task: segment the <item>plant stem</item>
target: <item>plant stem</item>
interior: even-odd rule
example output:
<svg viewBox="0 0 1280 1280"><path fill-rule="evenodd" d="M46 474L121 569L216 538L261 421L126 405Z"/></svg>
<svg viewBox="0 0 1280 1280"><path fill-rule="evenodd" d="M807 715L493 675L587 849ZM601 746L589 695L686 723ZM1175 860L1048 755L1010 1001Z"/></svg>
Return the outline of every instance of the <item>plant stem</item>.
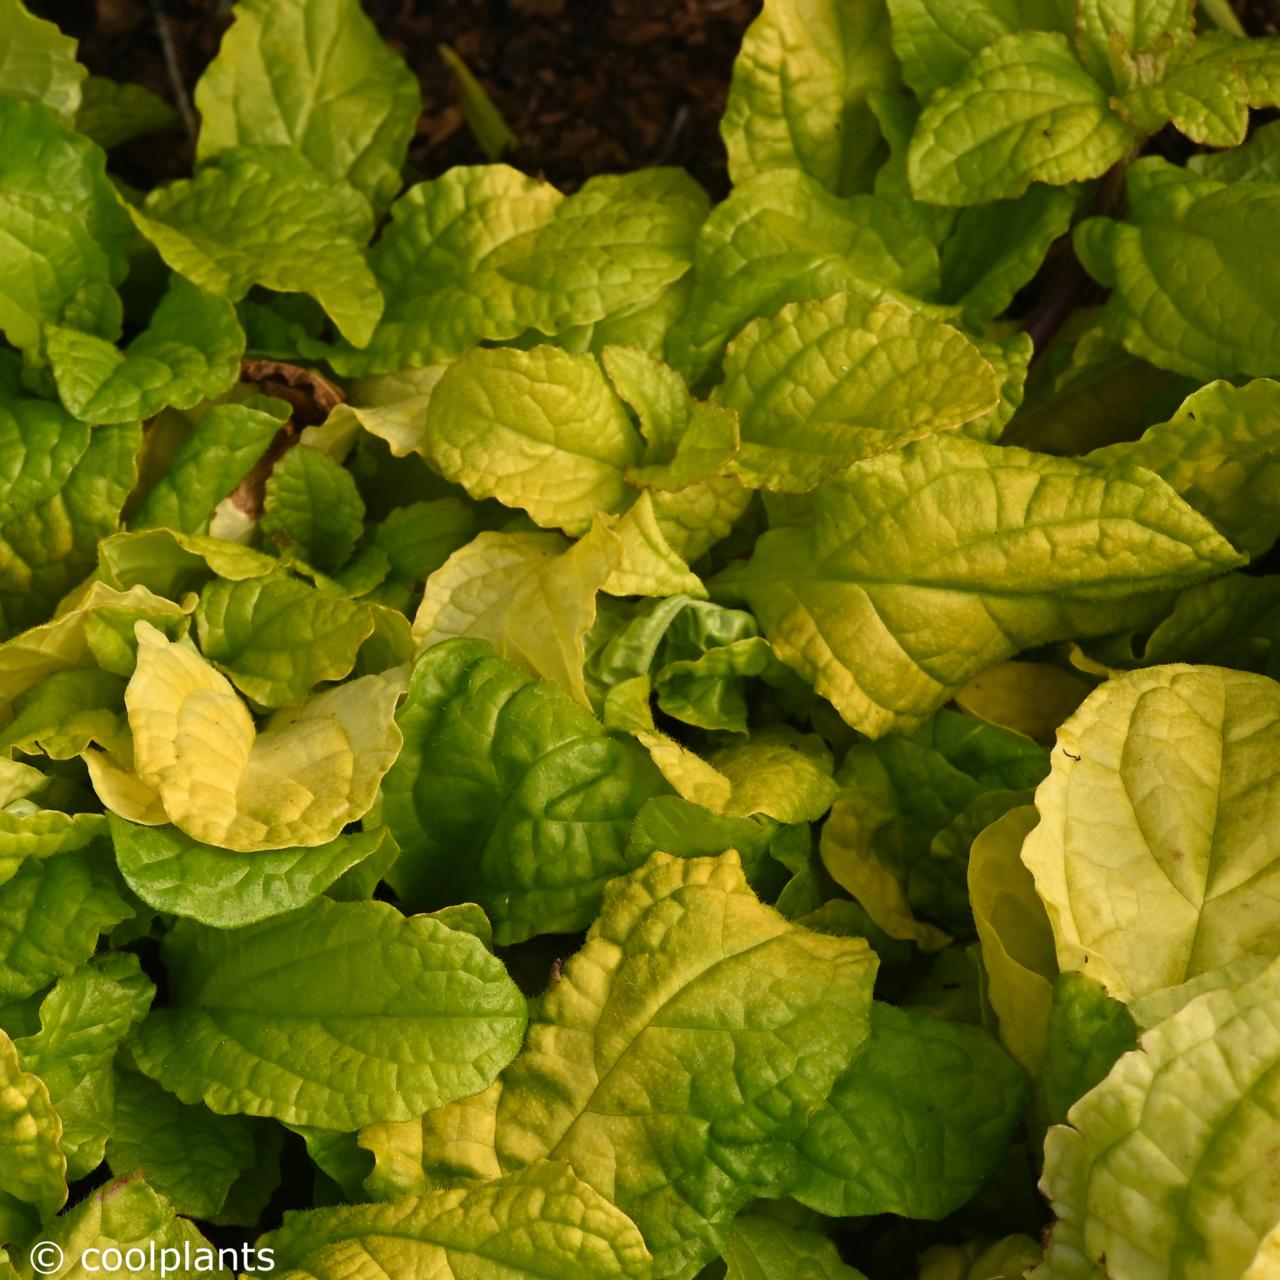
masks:
<svg viewBox="0 0 1280 1280"><path fill-rule="evenodd" d="M1231 34L1242 37L1247 34L1229 0L1200 0L1200 6L1203 12L1216 27Z"/></svg>

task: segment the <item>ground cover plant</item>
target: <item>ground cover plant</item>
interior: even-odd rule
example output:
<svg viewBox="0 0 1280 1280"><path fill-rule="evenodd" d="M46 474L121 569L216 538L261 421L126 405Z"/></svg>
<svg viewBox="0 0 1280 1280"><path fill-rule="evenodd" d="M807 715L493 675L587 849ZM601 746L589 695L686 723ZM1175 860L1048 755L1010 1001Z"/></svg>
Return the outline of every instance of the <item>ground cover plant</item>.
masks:
<svg viewBox="0 0 1280 1280"><path fill-rule="evenodd" d="M143 192L114 174L110 149L172 126L171 108L140 88L85 75L72 40L13 0L0 6L0 1278L237 1274L330 1280L551 1278L1257 1280L1280 1273L1280 655L1280 382L1280 40L1248 35L1223 0L768 1L743 41L722 125L734 189L717 205L678 168L598 175L569 195L502 163L407 175L419 87L354 0L245 0L198 90L195 171ZM478 84L472 113L501 132Z"/></svg>

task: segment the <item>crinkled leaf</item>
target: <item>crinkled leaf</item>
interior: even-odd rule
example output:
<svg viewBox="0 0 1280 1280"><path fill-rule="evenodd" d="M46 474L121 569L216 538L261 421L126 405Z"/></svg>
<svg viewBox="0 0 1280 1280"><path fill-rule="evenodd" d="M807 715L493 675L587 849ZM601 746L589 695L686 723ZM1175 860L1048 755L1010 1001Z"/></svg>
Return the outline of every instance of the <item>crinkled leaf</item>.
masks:
<svg viewBox="0 0 1280 1280"><path fill-rule="evenodd" d="M20 0L4 0L0 7L0 95L41 103L69 123L80 107L83 82L87 73L76 59L77 42L62 33L56 25L31 14Z"/></svg>
<svg viewBox="0 0 1280 1280"><path fill-rule="evenodd" d="M268 575L279 567L279 561L269 554L213 536L185 533L171 527L157 527L113 535L98 544L100 569L104 581L123 591L145 589L145 596L155 600L153 593L180 598L187 592L199 589L212 575L236 581Z"/></svg>
<svg viewBox="0 0 1280 1280"><path fill-rule="evenodd" d="M761 1213L746 1213L735 1221L723 1256L727 1267L726 1280L864 1280L861 1273L843 1263L834 1244L816 1231L789 1226L778 1219Z"/></svg>
<svg viewBox="0 0 1280 1280"><path fill-rule="evenodd" d="M1136 63L1158 59L1172 49L1189 42L1192 31L1192 0L1080 0L1076 12L1074 40L1081 59L1097 79L1105 85L1112 84L1117 50Z"/></svg>
<svg viewBox="0 0 1280 1280"><path fill-rule="evenodd" d="M179 120L177 113L162 97L138 84L120 83L103 76L90 75L83 82L81 100L74 117L75 130L107 150L139 136L171 129Z"/></svg>
<svg viewBox="0 0 1280 1280"><path fill-rule="evenodd" d="M723 748L710 754L707 762L728 781L732 793L722 812L745 817L760 814L784 823L814 822L827 812L839 791L832 777L832 758L827 746L818 735L804 735L780 726L754 732L747 743Z"/></svg>
<svg viewBox="0 0 1280 1280"><path fill-rule="evenodd" d="M301 447L289 450L274 466L266 485L261 526L264 534L281 550L294 548L309 563L325 571L335 571L347 561L362 531L365 508L351 473L316 448Z"/></svg>
<svg viewBox="0 0 1280 1280"><path fill-rule="evenodd" d="M61 1145L62 1124L45 1083L38 1076L23 1069L10 1037L0 1030L0 1142L4 1150L4 1161L0 1168L0 1192L36 1207L44 1219L51 1219L67 1198L66 1161Z"/></svg>
<svg viewBox="0 0 1280 1280"><path fill-rule="evenodd" d="M202 1099L214 1112L270 1115L285 1122L348 1130L379 1120L404 1120L486 1087L520 1047L526 1018L525 1002L501 965L476 938L426 918L407 919L385 903L337 903L321 898L299 911L232 931L180 922L165 940L170 1006L151 1013L131 1045L138 1066L189 1105Z"/></svg>

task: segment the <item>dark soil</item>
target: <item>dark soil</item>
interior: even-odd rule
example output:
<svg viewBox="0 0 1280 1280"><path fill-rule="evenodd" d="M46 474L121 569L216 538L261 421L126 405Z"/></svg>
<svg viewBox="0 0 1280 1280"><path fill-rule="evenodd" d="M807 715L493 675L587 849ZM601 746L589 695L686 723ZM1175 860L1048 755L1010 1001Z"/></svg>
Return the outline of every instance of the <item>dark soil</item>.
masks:
<svg viewBox="0 0 1280 1280"><path fill-rule="evenodd" d="M366 10L420 78L425 109L409 161L420 176L433 177L451 166L485 161L461 117L451 76L436 53L439 42L451 43L491 95L522 144L509 161L570 191L594 174L661 164L684 165L717 197L728 186L718 124L742 32L761 7L758 0L367 0ZM227 0L29 0L30 7L82 40L81 56L92 72L145 85L174 103L176 74L189 94L231 20ZM173 135L139 141L119 150L116 168L141 186L186 172L191 162L189 140ZM166 29L175 69L169 67L160 28Z"/></svg>

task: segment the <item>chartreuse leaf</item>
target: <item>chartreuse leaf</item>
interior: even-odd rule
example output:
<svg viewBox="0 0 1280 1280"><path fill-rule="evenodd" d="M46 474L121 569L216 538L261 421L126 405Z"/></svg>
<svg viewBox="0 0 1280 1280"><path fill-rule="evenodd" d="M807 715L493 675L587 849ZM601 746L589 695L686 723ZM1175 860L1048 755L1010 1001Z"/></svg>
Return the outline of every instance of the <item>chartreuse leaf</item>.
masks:
<svg viewBox="0 0 1280 1280"><path fill-rule="evenodd" d="M130 237L128 220L105 173L105 155L89 141L67 130L53 111L42 105L0 95L0 220L7 229L0 265L0 331L17 348L37 352L43 323L67 323L114 336L120 321L120 303L113 290L125 274L124 246ZM15 10L8 22L19 21Z"/></svg>
<svg viewBox="0 0 1280 1280"><path fill-rule="evenodd" d="M1076 250L1090 275L1113 290L1101 314L1109 332L1131 352L1162 367L1199 378L1274 373L1280 358L1280 331L1266 301L1273 286L1274 259L1264 250L1280 212L1280 184L1243 182L1227 184L1196 176L1154 157L1137 162L1126 171L1128 210L1124 222L1095 217L1080 224L1075 234Z"/></svg>
<svg viewBox="0 0 1280 1280"><path fill-rule="evenodd" d="M811 0L802 6L770 0L743 36L721 125L735 186L761 173L791 168L803 170L838 196L865 190L876 167L879 138L875 118L865 99L872 92L897 88L898 72L890 41L889 16L880 0L848 10L835 0Z"/></svg>
<svg viewBox="0 0 1280 1280"><path fill-rule="evenodd" d="M476 349L447 369L432 393L430 416L431 457L445 477L464 486L473 498L496 497L503 505L523 508L537 524L580 535L590 527L594 513L620 511L629 499L624 472L641 459L642 443L593 356L570 354L549 345L526 351L510 348Z"/></svg>
<svg viewBox="0 0 1280 1280"><path fill-rule="evenodd" d="M1089 460L1105 467L1120 462L1147 468L1162 477L1193 507L1207 517L1232 544L1255 557L1268 550L1280 533L1280 382L1260 378L1240 388L1219 380L1190 395L1170 421L1149 428L1138 442L1115 444L1089 454Z"/></svg>
<svg viewBox="0 0 1280 1280"><path fill-rule="evenodd" d="M133 914L122 895L119 880L97 846L42 859L29 859L0 889L0 1001L27 997L56 979L71 974L94 954L100 934Z"/></svg>
<svg viewBox="0 0 1280 1280"><path fill-rule="evenodd" d="M413 634L419 653L452 638L465 636L490 642L497 654L558 685L584 706L589 705L582 671L585 657L584 639L596 618L596 597L618 564L620 550L615 535L602 525L575 544L553 532L517 533L480 533L427 579L426 589L414 619Z"/></svg>
<svg viewBox="0 0 1280 1280"><path fill-rule="evenodd" d="M1047 1051L1053 987L1058 972L1052 929L1032 877L1020 858L1023 843L1038 819L1033 805L1013 808L991 824L972 841L968 872L968 888L986 976L988 998L998 1020L1001 1043L1028 1072L1038 1076Z"/></svg>
<svg viewBox="0 0 1280 1280"><path fill-rule="evenodd" d="M200 415L191 434L178 449L165 474L152 487L129 522L132 529L162 527L182 533L203 533L217 505L236 488L266 451L289 416L288 406L282 401L257 396L247 403L225 403L210 406Z"/></svg>
<svg viewBox="0 0 1280 1280"><path fill-rule="evenodd" d="M1223 182L1280 181L1280 121L1256 127L1242 146L1227 150L1197 154L1188 159L1186 168L1204 177Z"/></svg>
<svg viewBox="0 0 1280 1280"><path fill-rule="evenodd" d="M67 1198L67 1162L61 1146L62 1124L44 1081L21 1066L18 1053L8 1035L0 1029L0 1141L6 1154L0 1169L0 1192L36 1207L44 1219L50 1219Z"/></svg>
<svg viewBox="0 0 1280 1280"><path fill-rule="evenodd" d="M1001 37L1019 30L1070 32L1075 8L1062 0L887 0L892 22L893 48L902 64L903 77L923 102L939 87L953 85L961 76L971 57Z"/></svg>
<svg viewBox="0 0 1280 1280"><path fill-rule="evenodd" d="M502 342L531 329L548 336L629 312L653 300L690 270L694 235L707 212L707 198L694 181L678 170L662 169L592 178L570 198L501 164L456 168L436 179L413 186L393 207L391 223L370 255L387 300L386 314L366 352L337 349L328 358L343 373L389 372L454 359L483 339Z"/></svg>
<svg viewBox="0 0 1280 1280"><path fill-rule="evenodd" d="M424 917L407 919L384 902L337 903L321 897L297 912L234 930L212 929L182 920L166 938L165 955L170 982L168 1007L151 1013L131 1043L137 1066L189 1105L202 1099L214 1112L272 1116L288 1123L347 1130L380 1120L405 1120L486 1087L519 1049L526 1020L525 1002L499 962L476 938Z"/></svg>
<svg viewBox="0 0 1280 1280"><path fill-rule="evenodd" d="M505 1074L495 1134L499 1160L508 1171L546 1158L567 1160L588 1184L608 1190L611 1200L638 1224L655 1259L655 1275L688 1278L722 1249L733 1217L752 1197L782 1195L801 1167L794 1145L867 1034L875 957L862 940L825 936L797 928L753 897L734 852L716 858L678 859L655 853L644 867L611 886L587 940L537 1007L525 1051Z"/></svg>
<svg viewBox="0 0 1280 1280"><path fill-rule="evenodd" d="M117 534L103 540L99 545L100 572L105 581L122 590L140 588L182 598L187 592L197 590L213 575L236 581L267 575L279 568L279 561L267 553L213 536L184 533L168 527L157 527ZM125 673L132 670L132 662Z"/></svg>
<svg viewBox="0 0 1280 1280"><path fill-rule="evenodd" d="M745 817L760 814L784 823L814 822L827 812L839 791L833 777L831 752L819 736L801 734L783 725L756 730L746 743L719 749L708 756L707 762L728 781L731 795L722 812Z"/></svg>
<svg viewBox="0 0 1280 1280"><path fill-rule="evenodd" d="M616 561L602 589L608 593L620 596L663 596L686 593L703 599L707 594L706 588L668 541L663 522L659 517L657 499L667 495L646 489L619 518L600 517L599 521L616 541ZM703 488L701 483L690 488Z"/></svg>
<svg viewBox="0 0 1280 1280"><path fill-rule="evenodd" d="M507 1277L579 1277L583 1280L649 1280L651 1259L638 1229L624 1214L561 1162L544 1162L495 1181L464 1183L381 1205L347 1205L288 1215L284 1226L263 1239L275 1256L275 1276L336 1280L382 1274L429 1276L434 1280L503 1280Z"/></svg>
<svg viewBox="0 0 1280 1280"><path fill-rule="evenodd" d="M87 74L76 58L77 41L64 35L55 24L32 15L20 0L4 0L0 5L0 95L42 103L69 124L80 105L83 82Z"/></svg>
<svg viewBox="0 0 1280 1280"><path fill-rule="evenodd" d="M981 1239L962 1245L934 1245L920 1254L918 1280L1021 1280L1042 1260L1043 1252L1037 1240L1020 1233L1005 1237L990 1245Z"/></svg>
<svg viewBox="0 0 1280 1280"><path fill-rule="evenodd" d="M441 42L437 47L441 61L448 67L452 75L461 111L468 128L488 160L495 161L519 146L519 140L482 84L472 72L462 57L449 44Z"/></svg>
<svg viewBox="0 0 1280 1280"><path fill-rule="evenodd" d="M133 740L134 779L162 815L193 839L230 849L255 850L323 845L367 811L402 741L392 715L404 681L396 674L361 677L321 693L300 707L281 713L260 732L229 682L189 648L169 641L150 624L138 623L138 664L124 694ZM155 824L157 817L148 807L145 818L114 796L108 806L127 819ZM87 757L96 787L108 758L92 754Z"/></svg>
<svg viewBox="0 0 1280 1280"><path fill-rule="evenodd" d="M175 110L161 97L140 85L118 82L102 76L90 75L84 80L80 103L74 115L75 130L107 150L139 136L168 129L178 123L179 118Z"/></svg>
<svg viewBox="0 0 1280 1280"><path fill-rule="evenodd" d="M999 1167L1030 1094L1026 1077L984 1030L959 1022L944 1021L877 1002L871 1010L871 1031L850 1068L840 1076L798 1143L804 1167L788 1193L810 1207L835 1217L890 1213L913 1218L942 1218L964 1204Z"/></svg>
<svg viewBox="0 0 1280 1280"><path fill-rule="evenodd" d="M38 1074L45 1083L62 1122L62 1143L70 1179L84 1176L100 1164L113 1124L113 1062L118 1048L148 1010L156 988L142 973L136 957L128 953L107 953L60 980L40 1004L40 1031L14 1041L24 1068Z"/></svg>
<svg viewBox="0 0 1280 1280"><path fill-rule="evenodd" d="M899 291L926 297L936 293L939 279L937 248L918 228L901 218L891 202L870 194L838 199L798 169L762 174L738 186L709 216L697 236L692 293L685 314L668 337L667 358L695 384L717 366L726 343L751 319L774 314L785 304L847 291L879 298Z"/></svg>
<svg viewBox="0 0 1280 1280"><path fill-rule="evenodd" d="M40 752L54 759L69 759L80 754L91 743L115 750L124 739L123 692L126 684L122 677L95 667L86 667L57 672L14 699L13 718L0 733L0 747L15 748L28 754ZM73 817L85 820L98 815L80 814ZM70 822L74 815L63 815Z"/></svg>
<svg viewBox="0 0 1280 1280"><path fill-rule="evenodd" d="M955 696L956 705L971 715L1040 743L1052 743L1058 725L1074 711L1090 690L1090 684L1071 671L1051 663L1018 660L1000 663L970 680Z"/></svg>
<svg viewBox="0 0 1280 1280"><path fill-rule="evenodd" d="M0 477L0 636L45 621L55 603L93 568L97 541L117 529L121 510L135 478L140 432L136 423L93 428L72 418L55 402L15 398L0 403L0 454L6 461Z"/></svg>
<svg viewBox="0 0 1280 1280"><path fill-rule="evenodd" d="M181 1213L212 1220L221 1212L234 1182L255 1164L258 1156L254 1141L255 1121L241 1116L218 1116L202 1106L188 1106L135 1070L116 1069L113 1124L107 1146L107 1162L117 1177L138 1172Z"/></svg>
<svg viewBox="0 0 1280 1280"><path fill-rule="evenodd" d="M274 708L300 704L319 682L338 680L350 673L361 645L371 634L374 624L368 607L317 589L280 573L236 582L215 578L203 588L194 616L200 648L205 657L226 674L240 691L261 707Z"/></svg>
<svg viewBox="0 0 1280 1280"><path fill-rule="evenodd" d="M255 283L279 292L309 294L321 305L347 340L359 345L367 342L383 310L382 297L362 250L373 229L372 210L361 195L345 183L330 178L282 147L255 147L225 151L195 176L152 191L142 209L128 208L138 230L152 242L168 266L208 292L238 302Z"/></svg>
<svg viewBox="0 0 1280 1280"><path fill-rule="evenodd" d="M1272 1079L1277 1055L1277 1014L1280 1009L1280 968L1274 963L1253 981L1204 994L1143 1035L1138 1049L1122 1057L1104 1081L1071 1108L1066 1124L1049 1130L1042 1186L1057 1216L1038 1278L1091 1277L1119 1274L1138 1280L1178 1280L1195 1276L1260 1279L1275 1267L1276 1185L1269 1156L1280 1136Z"/></svg>
<svg viewBox="0 0 1280 1280"><path fill-rule="evenodd" d="M1099 687L1060 729L1050 775L1036 795L1041 822L1029 837L1022 853L1052 922L1062 969L1081 970L1125 1002L1217 968L1244 954L1276 955L1275 902L1279 899L1280 855L1269 815L1277 802L1276 752L1280 751L1280 686L1266 677L1211 667L1164 666L1120 676Z"/></svg>
<svg viewBox="0 0 1280 1280"><path fill-rule="evenodd" d="M416 78L385 42L357 0L247 0L236 7L234 22L196 88L194 101L202 119L196 157L202 162L241 146L291 146L318 171L352 186L381 211L401 188L400 171L422 107Z"/></svg>
<svg viewBox="0 0 1280 1280"><path fill-rule="evenodd" d="M957 329L893 302L878 303L847 292L823 300L791 304L769 319L751 322L729 347L717 399L739 413L742 446L732 468L748 486L803 492L851 464L932 433L951 430L996 408L999 398L998 375L976 346Z"/></svg>
<svg viewBox="0 0 1280 1280"><path fill-rule="evenodd" d="M1106 91L1077 59L1066 36L1057 33L1020 30L995 40L972 59L957 82L939 92L922 110L908 155L908 174L913 193L918 200L945 205L971 205L1020 196L1034 180L1057 186L1099 176L1124 157L1144 135L1111 109Z"/></svg>
<svg viewBox="0 0 1280 1280"><path fill-rule="evenodd" d="M76 417L90 423L124 422L151 417L167 406L185 410L226 390L236 380L245 340L231 303L206 293L180 276L174 276L148 327L122 351L105 339L69 328L50 327L45 333L46 351L62 403Z"/></svg>
<svg viewBox="0 0 1280 1280"><path fill-rule="evenodd" d="M726 1280L864 1280L861 1273L843 1263L834 1244L816 1231L790 1226L778 1219L759 1213L746 1213L735 1219L723 1256L727 1267Z"/></svg>
<svg viewBox="0 0 1280 1280"><path fill-rule="evenodd" d="M809 527L775 529L762 537L749 564L732 566L717 579L720 597L749 603L776 653L832 701L847 723L871 736L914 728L975 674L1022 649L1056 639L1123 629L1125 616L1150 616L1153 593L1192 583L1240 563L1233 549L1162 481L1141 469L1100 472L1084 463L992 446L944 434L862 463L816 491ZM928 613L929 626L920 628L921 609Z"/></svg>
<svg viewBox="0 0 1280 1280"><path fill-rule="evenodd" d="M1105 85L1123 88L1125 76L1116 77L1117 57L1123 67L1133 68L1129 73L1142 75L1144 63L1154 63L1158 68L1171 53L1181 52L1192 36L1192 0L1081 0L1077 7L1074 40L1081 59L1096 78Z"/></svg>
<svg viewBox="0 0 1280 1280"><path fill-rule="evenodd" d="M555 686L524 673L479 641L457 639L429 648L416 666L399 720L406 745L383 783L383 815L403 852L388 877L405 903L420 910L460 901L476 901L491 915L496 940L505 945L543 932L570 932L587 924L597 912L604 884L637 864L626 850L631 821L644 801L666 789L644 753L629 740L605 732L596 719Z"/></svg>
<svg viewBox="0 0 1280 1280"><path fill-rule="evenodd" d="M109 821L118 866L127 884L140 899L158 910L220 928L235 928L301 908L332 886L344 873L383 850L388 841L384 829L340 835L320 846L254 852L252 856L199 843L170 826L140 827L111 814Z"/></svg>
<svg viewBox="0 0 1280 1280"><path fill-rule="evenodd" d="M916 918L918 879L934 838L986 792L1005 792L1036 786L1049 768L1044 749L973 718L942 710L909 736L889 736L877 742L856 742L847 752L837 778L841 792L822 835L821 851L826 870L864 906L875 921L894 937L911 938L932 948L944 939L937 928Z"/></svg>

